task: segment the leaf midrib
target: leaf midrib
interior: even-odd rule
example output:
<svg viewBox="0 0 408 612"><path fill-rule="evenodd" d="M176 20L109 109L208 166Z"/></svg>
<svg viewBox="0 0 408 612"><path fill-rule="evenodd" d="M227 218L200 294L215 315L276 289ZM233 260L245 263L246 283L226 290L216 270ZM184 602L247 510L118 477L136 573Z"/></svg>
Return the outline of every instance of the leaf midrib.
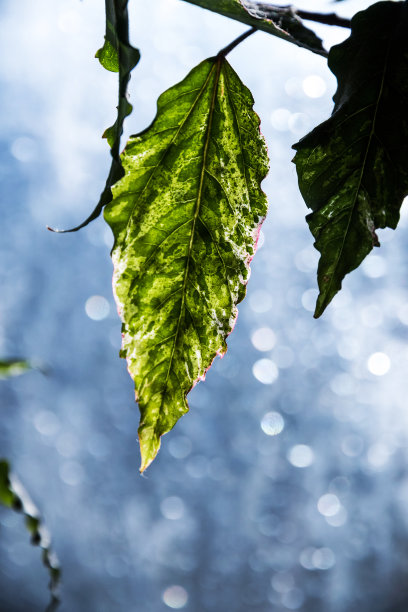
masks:
<svg viewBox="0 0 408 612"><path fill-rule="evenodd" d="M172 348L169 360L169 364L162 393L162 399L159 413L163 406L165 396L167 388L169 377L173 362L174 355L180 331L180 326L185 307L186 289L189 271L191 255L193 247L196 223L199 216L202 198L203 187L205 174L207 157L210 140L216 96L218 87L222 64L224 58L220 56L216 58L216 72L210 108L208 116L208 121L204 146L202 164L200 175L200 179L191 230L184 276L182 288L182 297L177 325ZM212 74L213 67L210 72Z"/></svg>
<svg viewBox="0 0 408 612"><path fill-rule="evenodd" d="M180 124L174 135L169 142L158 162L156 165L152 166L153 170L146 183L138 194L140 199L142 198L151 181L155 175L158 168L160 168L163 161L170 150L171 146L176 140L183 127L195 108L204 91L207 84L211 77L214 67L212 66L208 74L202 87L198 89L198 93L193 103ZM138 198L136 198L128 218L126 225L126 234L123 243L127 243L128 236L130 229L130 224L137 204Z"/></svg>

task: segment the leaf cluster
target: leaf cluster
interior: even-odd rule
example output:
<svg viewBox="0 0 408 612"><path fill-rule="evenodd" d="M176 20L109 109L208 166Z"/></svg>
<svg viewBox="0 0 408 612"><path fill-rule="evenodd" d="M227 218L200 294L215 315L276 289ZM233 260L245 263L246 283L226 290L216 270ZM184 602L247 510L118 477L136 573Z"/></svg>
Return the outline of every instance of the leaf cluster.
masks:
<svg viewBox="0 0 408 612"><path fill-rule="evenodd" d="M258 29L322 57L338 81L332 116L294 145L299 188L311 212L306 218L320 255L318 270L319 293L314 317L319 317L339 290L346 274L357 268L374 246L379 246L377 229L397 226L401 204L408 192L408 123L405 107L408 96L408 2L381 1L356 14L351 22L332 13L325 15L246 0L183 0L251 26L250 30L213 57L199 64L180 82L159 96L156 119L145 131L131 137L120 158L118 153L123 121L130 111L126 90L132 68L138 63L141 54L129 44L127 0L106 0L106 43L96 54L105 69L118 71L119 108L115 124L105 132L112 152L112 167L101 199L89 218L76 229L85 225L105 208L105 218L113 232L114 293L123 325L121 356L127 359L141 413L139 433L143 471L157 455L161 438L188 409L186 397L190 389L203 378L215 357L226 352L226 339L235 324L238 303L243 299L261 223L266 213L266 201L259 185L267 172L268 162L258 119L253 110L253 97L225 58L235 46ZM304 24L304 20L351 28L350 37L327 52L318 36Z"/></svg>

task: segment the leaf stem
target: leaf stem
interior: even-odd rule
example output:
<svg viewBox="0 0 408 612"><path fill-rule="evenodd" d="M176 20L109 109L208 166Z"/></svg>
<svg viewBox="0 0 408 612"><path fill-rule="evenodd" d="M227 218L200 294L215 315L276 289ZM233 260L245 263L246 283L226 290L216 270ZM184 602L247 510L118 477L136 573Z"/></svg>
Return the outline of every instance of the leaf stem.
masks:
<svg viewBox="0 0 408 612"><path fill-rule="evenodd" d="M218 58L224 58L237 46L247 38L255 32L257 31L257 27L252 27L252 28L248 30L244 33L242 34L234 40L228 45L225 48L221 49L217 55Z"/></svg>

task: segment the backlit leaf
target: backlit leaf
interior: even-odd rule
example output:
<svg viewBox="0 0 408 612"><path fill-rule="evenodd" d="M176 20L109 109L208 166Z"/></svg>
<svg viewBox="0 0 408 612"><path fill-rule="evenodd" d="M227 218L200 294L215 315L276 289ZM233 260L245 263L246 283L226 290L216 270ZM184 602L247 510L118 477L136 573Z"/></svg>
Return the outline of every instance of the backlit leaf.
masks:
<svg viewBox="0 0 408 612"><path fill-rule="evenodd" d="M321 39L311 30L305 26L290 6L282 7L272 5L268 6L264 3L247 0L183 0L190 3L239 21L249 25L302 47L321 55L327 57L327 52L324 50Z"/></svg>
<svg viewBox="0 0 408 612"><path fill-rule="evenodd" d="M226 339L237 319L237 305L245 295L249 269L261 223L266 213L266 199L259 186L267 171L267 157L264 141L259 131L259 119L252 109L254 99L224 57L220 55L200 63L182 82L160 95L156 119L148 129L130 139L122 157L125 175L113 188L114 200L105 208L105 218L112 228L115 239L112 255L114 266L114 292L123 323L122 356L127 359L141 413L139 432L143 471L158 453L161 435L169 431L188 409L186 395L199 379L203 379L215 356L226 352Z"/></svg>
<svg viewBox="0 0 408 612"><path fill-rule="evenodd" d="M111 43L109 39L105 35L105 41L103 47L96 52L95 57L98 58L101 64L106 70L114 72L119 72L119 61L118 52L116 46ZM108 27L108 21L107 24Z"/></svg>
<svg viewBox="0 0 408 612"><path fill-rule="evenodd" d="M40 518L38 511L27 492L19 480L10 470L9 464L6 460L0 459L0 503L6 506L24 514L27 529L31 535L31 540L32 544L37 545L42 549L42 559L43 563L48 570L50 578L50 588L52 595L52 600L51 604L55 610L55 605L57 601L56 594L61 572L58 560L55 554L50 547L50 537Z"/></svg>
<svg viewBox="0 0 408 612"><path fill-rule="evenodd" d="M316 240L315 246L321 253L318 270L319 294L314 317L320 316L340 288L344 276L357 267L373 248L379 244L375 229L387 227L395 228L398 222L401 203L408 192L408 38L408 2L379 2L352 18L352 33L348 40L330 49L329 66L338 79L338 88L334 98L335 106L331 118L319 126L294 146L297 151L294 161L297 167L300 189L307 204L313 211L306 219Z"/></svg>

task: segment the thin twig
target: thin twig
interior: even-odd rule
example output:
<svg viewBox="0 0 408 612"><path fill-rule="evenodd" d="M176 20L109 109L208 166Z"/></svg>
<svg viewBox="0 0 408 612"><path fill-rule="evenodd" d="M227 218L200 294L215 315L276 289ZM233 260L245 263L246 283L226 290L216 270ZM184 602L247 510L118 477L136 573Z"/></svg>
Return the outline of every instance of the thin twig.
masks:
<svg viewBox="0 0 408 612"><path fill-rule="evenodd" d="M295 9L294 8L294 13L303 19L312 21L320 23L327 25L347 28L351 28L351 20L349 19L340 17L334 13L324 14L316 13Z"/></svg>
<svg viewBox="0 0 408 612"><path fill-rule="evenodd" d="M217 57L221 58L221 57L225 58L227 54L228 54L238 45L244 40L258 30L257 29L256 27L252 27L251 29L242 34L228 45L225 48L221 49L217 55Z"/></svg>

